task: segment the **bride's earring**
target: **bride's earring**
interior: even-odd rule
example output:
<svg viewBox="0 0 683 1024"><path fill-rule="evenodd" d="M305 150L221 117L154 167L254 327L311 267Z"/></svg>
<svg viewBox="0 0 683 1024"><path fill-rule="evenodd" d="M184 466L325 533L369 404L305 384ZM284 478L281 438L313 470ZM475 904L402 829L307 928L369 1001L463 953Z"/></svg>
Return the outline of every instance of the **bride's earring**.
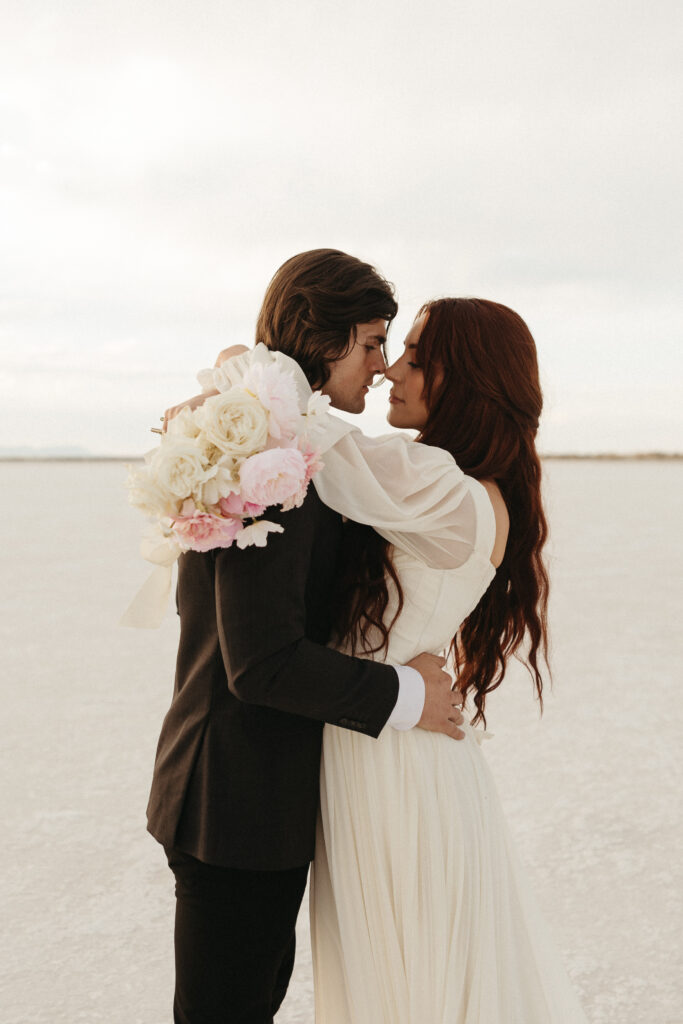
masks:
<svg viewBox="0 0 683 1024"><path fill-rule="evenodd" d="M378 379L372 382L369 388L376 388L380 386L385 383L386 379L385 375L383 373Z"/></svg>

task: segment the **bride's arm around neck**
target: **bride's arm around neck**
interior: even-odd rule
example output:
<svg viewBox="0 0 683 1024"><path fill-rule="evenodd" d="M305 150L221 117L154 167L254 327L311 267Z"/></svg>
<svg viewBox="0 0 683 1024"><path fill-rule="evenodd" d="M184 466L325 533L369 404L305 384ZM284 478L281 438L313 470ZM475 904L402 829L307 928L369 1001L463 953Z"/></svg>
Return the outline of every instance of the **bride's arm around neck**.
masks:
<svg viewBox="0 0 683 1024"><path fill-rule="evenodd" d="M348 518L371 526L397 548L413 555L431 567L449 569L461 567L473 553L477 531L477 504L471 496L472 480L464 475L448 451L413 441L406 433L394 432L378 437L367 437L361 430L327 410L315 416L310 432L312 443L322 451L324 467L312 481L322 502ZM294 374L304 410L312 392L298 364L284 353L271 351L260 345L250 351L239 345L224 350L217 361L220 365L214 379L221 390L237 382L254 362L274 361Z"/></svg>

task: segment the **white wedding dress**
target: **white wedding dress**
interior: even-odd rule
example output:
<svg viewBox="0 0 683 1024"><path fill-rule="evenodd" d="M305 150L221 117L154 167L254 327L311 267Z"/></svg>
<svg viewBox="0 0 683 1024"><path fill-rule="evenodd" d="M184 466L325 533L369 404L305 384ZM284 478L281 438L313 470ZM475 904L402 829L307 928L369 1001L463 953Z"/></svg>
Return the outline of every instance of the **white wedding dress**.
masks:
<svg viewBox="0 0 683 1024"><path fill-rule="evenodd" d="M493 781L480 746L481 732L465 725L466 738L460 741L415 728L404 733L385 726L378 739L326 724L323 739L320 821L311 884L311 923L315 986L316 1024L584 1024L586 1020L517 861ZM444 653L460 624L476 606L496 573L490 560L495 534L495 518L485 487L463 474L449 454L397 434L369 439L343 420L325 413L308 426L309 437L323 453L325 467L313 480L322 501L350 519L371 525L393 545L393 559L403 588L404 606L391 631L386 662L402 665L421 652ZM247 365L275 362L294 374L303 410L311 392L303 373L294 361L260 347L223 365L222 390L239 381ZM396 605L390 584L389 620Z"/></svg>
<svg viewBox="0 0 683 1024"><path fill-rule="evenodd" d="M586 1021L517 861L490 771L480 748L478 732L467 725L465 741L416 729L401 733L387 726L377 739L329 725L324 728L320 819L311 886L311 918L315 987L316 1024L576 1024ZM478 602L496 572L489 560L495 533L494 515L485 489L474 480L467 481L476 506L476 537L470 558L458 569L429 568L413 555L398 551L393 556L404 593L404 607L392 630L386 661L403 664L422 651L440 652L447 648L457 627Z"/></svg>

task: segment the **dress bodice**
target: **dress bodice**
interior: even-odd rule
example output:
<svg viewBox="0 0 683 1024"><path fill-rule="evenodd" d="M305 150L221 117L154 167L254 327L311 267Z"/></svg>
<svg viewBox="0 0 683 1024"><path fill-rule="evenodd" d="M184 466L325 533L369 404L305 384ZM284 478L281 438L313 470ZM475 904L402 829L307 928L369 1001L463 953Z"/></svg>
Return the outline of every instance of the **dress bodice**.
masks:
<svg viewBox="0 0 683 1024"><path fill-rule="evenodd" d="M495 569L490 560L496 529L494 511L485 488L473 478L465 477L475 507L476 531L473 549L468 559L458 568L437 568L427 565L415 555L403 550L393 550L392 557L403 592L403 607L390 632L388 649L384 653L372 656L393 664L404 664L422 652L438 653L449 647L458 628L474 609L495 576ZM390 623L397 608L397 592L389 579L389 603L384 619Z"/></svg>

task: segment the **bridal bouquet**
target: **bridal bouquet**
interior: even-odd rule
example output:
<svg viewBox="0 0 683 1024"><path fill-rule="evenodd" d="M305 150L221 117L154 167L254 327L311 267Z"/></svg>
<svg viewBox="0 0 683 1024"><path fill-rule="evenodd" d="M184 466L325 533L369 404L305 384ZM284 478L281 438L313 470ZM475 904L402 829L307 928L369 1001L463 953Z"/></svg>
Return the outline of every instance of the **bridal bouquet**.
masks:
<svg viewBox="0 0 683 1024"><path fill-rule="evenodd" d="M263 517L266 509L277 506L286 511L302 505L312 477L323 467L318 450L310 442L305 431L311 418L323 412L330 400L316 392L309 398L306 413L301 413L293 376L275 364L258 364L250 366L239 384L205 400L204 404L192 411L186 407L171 421L158 447L146 455L144 468L130 471L128 483L129 501L154 521L154 531L143 541L142 554L148 561L169 567L186 550L203 552L236 544L240 548L266 545L269 533L283 532L283 527Z"/></svg>

